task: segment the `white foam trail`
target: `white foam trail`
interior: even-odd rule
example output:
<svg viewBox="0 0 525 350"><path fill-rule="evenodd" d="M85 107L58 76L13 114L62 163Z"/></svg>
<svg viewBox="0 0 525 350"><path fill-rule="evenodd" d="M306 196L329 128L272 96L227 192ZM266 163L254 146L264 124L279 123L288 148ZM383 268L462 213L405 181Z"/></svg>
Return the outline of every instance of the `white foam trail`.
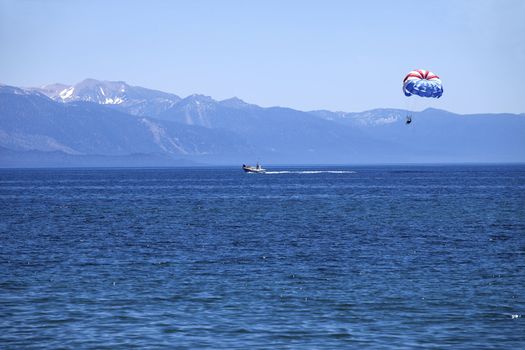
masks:
<svg viewBox="0 0 525 350"><path fill-rule="evenodd" d="M319 174L323 173L340 174L351 174L356 173L355 171L337 170L310 170L306 171L266 171L265 174Z"/></svg>

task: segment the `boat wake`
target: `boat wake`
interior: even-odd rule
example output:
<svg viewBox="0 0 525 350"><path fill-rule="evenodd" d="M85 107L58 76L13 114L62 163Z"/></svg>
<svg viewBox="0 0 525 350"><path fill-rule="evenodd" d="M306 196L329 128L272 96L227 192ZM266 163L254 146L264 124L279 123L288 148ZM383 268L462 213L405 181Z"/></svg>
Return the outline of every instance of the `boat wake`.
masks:
<svg viewBox="0 0 525 350"><path fill-rule="evenodd" d="M338 174L351 174L356 173L355 171L343 170L309 170L305 171L266 171L265 174L275 175L278 174L321 174L325 173Z"/></svg>

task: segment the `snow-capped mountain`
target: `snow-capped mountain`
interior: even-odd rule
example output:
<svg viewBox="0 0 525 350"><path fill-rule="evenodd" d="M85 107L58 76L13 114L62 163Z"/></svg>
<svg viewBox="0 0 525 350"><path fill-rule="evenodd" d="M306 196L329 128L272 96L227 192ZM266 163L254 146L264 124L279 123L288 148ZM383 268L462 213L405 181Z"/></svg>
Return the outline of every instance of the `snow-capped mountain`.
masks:
<svg viewBox="0 0 525 350"><path fill-rule="evenodd" d="M172 107L182 99L179 96L172 94L135 86L131 86L121 81L101 81L93 79L88 79L71 86L59 83L48 85L35 89L56 101L67 103L68 102L80 101L91 102L108 106L134 115L145 116L155 116Z"/></svg>
<svg viewBox="0 0 525 350"><path fill-rule="evenodd" d="M306 112L280 107L263 108L235 98L219 101L207 96L195 94L182 99L175 95L116 82L98 81L89 79L73 86L54 84L37 89L23 89L0 85L0 167L2 162L2 149L12 152L59 152L70 157L100 156L127 157L136 154L159 155L170 158L179 157L199 162L214 163L226 162L239 163L255 158L268 163L318 164L323 163L461 162L523 162L525 145L525 115L497 114L464 116L433 108L413 114L413 122L410 126L404 125L407 111L395 109L377 109L356 113L321 111Z"/></svg>
<svg viewBox="0 0 525 350"><path fill-rule="evenodd" d="M53 83L55 84L51 84L45 85L39 88L31 89L30 90L38 91L42 93L51 98L53 98L59 94L59 93L68 89L69 87L68 85L59 83Z"/></svg>
<svg viewBox="0 0 525 350"><path fill-rule="evenodd" d="M0 86L0 148L18 152L36 151L43 152L57 152L71 156L127 156L135 154L154 155L162 155L166 157L201 157L221 157L227 154L239 154L250 148L242 138L228 131L211 129L158 120L151 118L127 114L102 105L81 101L62 103L54 101L37 91L7 86Z"/></svg>
<svg viewBox="0 0 525 350"><path fill-rule="evenodd" d="M310 113L324 119L347 125L359 127L370 127L396 123L404 120L406 116L407 112L399 109L383 109L375 109L362 112L333 112L325 110L310 111Z"/></svg>

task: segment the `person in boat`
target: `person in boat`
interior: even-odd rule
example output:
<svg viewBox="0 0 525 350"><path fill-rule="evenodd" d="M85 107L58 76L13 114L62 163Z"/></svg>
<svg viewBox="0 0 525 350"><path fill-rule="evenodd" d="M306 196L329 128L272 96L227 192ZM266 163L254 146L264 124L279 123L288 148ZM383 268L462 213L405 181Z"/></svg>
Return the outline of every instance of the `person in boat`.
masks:
<svg viewBox="0 0 525 350"><path fill-rule="evenodd" d="M256 165L256 169L260 169L260 165L258 162Z"/></svg>
<svg viewBox="0 0 525 350"><path fill-rule="evenodd" d="M406 123L407 125L411 123L412 121L411 116L409 115L407 115L406 119Z"/></svg>

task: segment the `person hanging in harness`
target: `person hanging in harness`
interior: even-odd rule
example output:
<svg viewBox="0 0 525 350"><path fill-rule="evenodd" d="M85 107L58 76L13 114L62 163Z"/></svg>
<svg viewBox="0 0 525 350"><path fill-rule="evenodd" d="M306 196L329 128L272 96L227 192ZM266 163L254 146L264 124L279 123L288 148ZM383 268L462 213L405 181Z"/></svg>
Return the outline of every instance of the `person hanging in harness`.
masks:
<svg viewBox="0 0 525 350"><path fill-rule="evenodd" d="M403 92L406 97L416 96L424 98L440 98L443 93L443 86L440 78L430 71L423 69L417 69L409 72L403 80ZM405 122L406 126L412 122L412 115L408 114Z"/></svg>

